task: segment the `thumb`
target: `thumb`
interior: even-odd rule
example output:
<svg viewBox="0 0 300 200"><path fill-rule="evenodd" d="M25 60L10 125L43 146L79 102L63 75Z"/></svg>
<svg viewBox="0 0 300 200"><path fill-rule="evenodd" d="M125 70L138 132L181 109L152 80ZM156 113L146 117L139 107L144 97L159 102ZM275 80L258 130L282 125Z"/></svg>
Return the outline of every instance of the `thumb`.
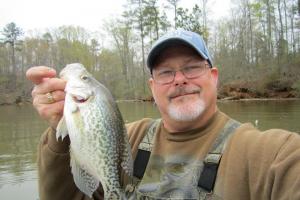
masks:
<svg viewBox="0 0 300 200"><path fill-rule="evenodd" d="M31 81L35 84L38 84L42 82L44 78L52 78L56 76L56 72L55 69L49 67L43 66L35 66L30 68L26 71L26 75L27 79Z"/></svg>

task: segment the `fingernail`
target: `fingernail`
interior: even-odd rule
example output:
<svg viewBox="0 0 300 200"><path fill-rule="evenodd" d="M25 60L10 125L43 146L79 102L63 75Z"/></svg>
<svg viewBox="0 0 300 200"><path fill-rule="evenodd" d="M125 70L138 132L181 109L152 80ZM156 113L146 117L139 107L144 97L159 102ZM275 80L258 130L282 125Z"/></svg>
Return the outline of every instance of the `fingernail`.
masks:
<svg viewBox="0 0 300 200"><path fill-rule="evenodd" d="M53 73L57 73L56 72L55 70L50 68L49 71L49 72Z"/></svg>

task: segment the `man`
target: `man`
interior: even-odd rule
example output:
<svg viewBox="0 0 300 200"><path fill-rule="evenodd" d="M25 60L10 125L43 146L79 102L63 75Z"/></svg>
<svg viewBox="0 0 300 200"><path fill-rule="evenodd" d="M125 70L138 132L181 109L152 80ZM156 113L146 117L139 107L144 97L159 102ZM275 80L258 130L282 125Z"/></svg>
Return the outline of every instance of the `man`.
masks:
<svg viewBox="0 0 300 200"><path fill-rule="evenodd" d="M161 120L144 119L126 125L135 163L135 175L139 180L134 182L137 198L150 199L224 199L228 200L249 199L300 199L300 139L299 135L282 130L269 130L262 133L250 124L241 124L219 111L216 104L217 96L218 70L213 66L211 58L202 37L195 33L182 30L178 30L169 33L162 37L153 45L147 60L148 67L151 73L149 84L154 98L161 115ZM38 160L39 174L39 190L41 199L90 199L77 189L73 181L69 166L68 139L61 142L55 140L55 129L62 114L65 82L55 77L56 72L46 67L33 67L27 71L27 77L36 84L32 93L34 106L42 118L48 121L50 127L43 135L40 143ZM101 199L101 188L94 193L94 199ZM122 179L124 186L129 182ZM149 149L151 154L149 159Z"/></svg>

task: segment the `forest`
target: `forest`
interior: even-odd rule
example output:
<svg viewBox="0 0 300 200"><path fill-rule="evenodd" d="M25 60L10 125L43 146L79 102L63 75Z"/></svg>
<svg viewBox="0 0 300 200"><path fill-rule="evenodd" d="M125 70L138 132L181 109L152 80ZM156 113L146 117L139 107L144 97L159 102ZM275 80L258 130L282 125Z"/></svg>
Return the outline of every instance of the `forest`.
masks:
<svg viewBox="0 0 300 200"><path fill-rule="evenodd" d="M270 98L293 98L300 97L300 14L299 9L300 1L294 0L232 0L233 5L228 16L218 20L213 20L207 0L201 0L190 9L178 6L181 0L128 0L122 16L111 18L99 23L103 28L100 33L96 33L79 26L67 25L45 30L25 32L18 24L12 22L0 28L0 104L18 103L30 100L32 85L25 77L25 73L28 68L41 65L53 67L59 72L67 63L81 62L101 82L108 87L116 99L131 100L151 100L151 94L147 84L150 74L145 64L147 55L154 41L169 30L181 28L201 34L206 42L213 58L213 63L219 70L219 99ZM160 1L164 1L169 5L165 7L159 6ZM173 13L171 18L166 14L171 12Z"/></svg>

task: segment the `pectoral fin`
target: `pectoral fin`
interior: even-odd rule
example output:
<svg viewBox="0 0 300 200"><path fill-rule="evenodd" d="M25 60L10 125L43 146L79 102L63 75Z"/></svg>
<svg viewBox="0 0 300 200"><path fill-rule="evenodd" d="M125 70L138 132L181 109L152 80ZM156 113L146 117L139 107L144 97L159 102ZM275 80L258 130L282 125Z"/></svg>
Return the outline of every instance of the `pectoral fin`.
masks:
<svg viewBox="0 0 300 200"><path fill-rule="evenodd" d="M57 126L56 138L58 142L59 137L61 137L62 141L68 134L68 132L65 118L66 117L62 117L62 118L59 122Z"/></svg>
<svg viewBox="0 0 300 200"><path fill-rule="evenodd" d="M73 157L72 155L71 158L71 169L73 176L74 181L76 185L80 190L91 198L94 192L99 186L99 181L85 170L86 169L82 169Z"/></svg>

